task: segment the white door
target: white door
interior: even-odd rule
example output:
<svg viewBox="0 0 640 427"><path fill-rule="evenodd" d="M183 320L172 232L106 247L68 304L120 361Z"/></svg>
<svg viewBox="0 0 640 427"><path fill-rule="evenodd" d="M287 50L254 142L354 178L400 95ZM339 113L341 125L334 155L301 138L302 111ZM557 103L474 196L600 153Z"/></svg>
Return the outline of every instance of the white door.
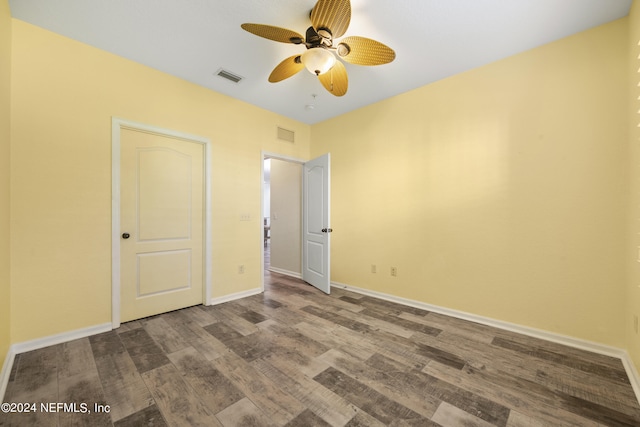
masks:
<svg viewBox="0 0 640 427"><path fill-rule="evenodd" d="M302 274L303 280L328 294L330 293L330 235L331 231L330 224L330 154L326 154L304 164L303 171L303 259Z"/></svg>
<svg viewBox="0 0 640 427"><path fill-rule="evenodd" d="M186 141L176 137L133 129L122 128L120 138L120 234L120 297L121 305L120 320L124 322L197 304L203 303L204 205L204 148L202 144Z"/></svg>

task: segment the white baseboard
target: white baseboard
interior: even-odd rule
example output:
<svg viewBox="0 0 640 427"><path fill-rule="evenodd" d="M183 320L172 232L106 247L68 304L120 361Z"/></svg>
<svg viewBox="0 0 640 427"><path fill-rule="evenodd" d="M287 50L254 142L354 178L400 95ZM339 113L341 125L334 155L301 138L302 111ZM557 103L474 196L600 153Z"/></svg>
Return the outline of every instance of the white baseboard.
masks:
<svg viewBox="0 0 640 427"><path fill-rule="evenodd" d="M636 368L636 367L627 351L622 349L623 354L621 358L624 367L626 371L636 396L640 403L640 377Z"/></svg>
<svg viewBox="0 0 640 427"><path fill-rule="evenodd" d="M335 282L330 282L333 286L396 303L421 309L501 329L533 337L608 356L620 359L626 371L636 396L640 404L640 377L635 366L626 350L590 341L503 321L443 307L405 298Z"/></svg>
<svg viewBox="0 0 640 427"><path fill-rule="evenodd" d="M262 293L264 291L262 287L256 288L227 295L220 297L215 297L210 300L210 305L215 305L235 300L251 296Z"/></svg>
<svg viewBox="0 0 640 427"><path fill-rule="evenodd" d="M4 399L4 395L8 384L10 374L16 355L22 353L62 343L71 341L76 339L83 338L112 330L112 323L105 323L89 327L61 333L45 337L14 344L10 346L8 353L5 359L0 377L0 403Z"/></svg>
<svg viewBox="0 0 640 427"><path fill-rule="evenodd" d="M280 274L292 277L299 279L303 279L301 273L286 270L275 267L271 267L270 266L269 271Z"/></svg>
<svg viewBox="0 0 640 427"><path fill-rule="evenodd" d="M4 402L4 397L8 383L15 356L15 353L13 353L11 348L9 348L2 367L2 371L0 371L0 403Z"/></svg>
<svg viewBox="0 0 640 427"><path fill-rule="evenodd" d="M13 344L10 349L16 354L22 353L69 341L94 335L112 330L112 324L110 322L102 324L61 333L20 343Z"/></svg>

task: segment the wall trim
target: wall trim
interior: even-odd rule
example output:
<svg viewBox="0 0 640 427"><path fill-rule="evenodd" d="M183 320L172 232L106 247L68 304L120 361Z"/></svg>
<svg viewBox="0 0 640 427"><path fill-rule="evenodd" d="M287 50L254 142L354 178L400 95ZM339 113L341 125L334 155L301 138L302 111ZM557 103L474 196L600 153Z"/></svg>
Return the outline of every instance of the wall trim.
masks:
<svg viewBox="0 0 640 427"><path fill-rule="evenodd" d="M10 347L5 358L4 363L2 367L2 371L0 371L0 403L4 402L4 398L13 364L15 356L15 354Z"/></svg>
<svg viewBox="0 0 640 427"><path fill-rule="evenodd" d="M11 350L16 354L20 354L26 352L78 339L110 331L113 329L111 322L101 324L79 329L61 333L49 336L14 344L11 346Z"/></svg>
<svg viewBox="0 0 640 427"><path fill-rule="evenodd" d="M79 329L61 333L48 336L18 343L11 345L0 373L0 402L3 401L10 375L16 355L30 351L94 335L110 331L112 330L112 322L101 324Z"/></svg>
<svg viewBox="0 0 640 427"><path fill-rule="evenodd" d="M631 384L635 393L637 399L640 403L640 376L629 354L626 350L620 350L623 354L621 358L624 367L628 375Z"/></svg>
<svg viewBox="0 0 640 427"><path fill-rule="evenodd" d="M271 267L268 269L271 273L272 272L280 274L299 279L303 279L301 273L278 268L276 267Z"/></svg>
<svg viewBox="0 0 640 427"><path fill-rule="evenodd" d="M264 292L264 289L261 287L226 295L224 296L212 298L209 305L215 305L223 303L232 301L243 298L259 294Z"/></svg>
<svg viewBox="0 0 640 427"><path fill-rule="evenodd" d="M355 292L360 294L374 297L392 302L433 312L513 332L591 352L620 359L624 367L637 399L640 404L640 376L627 351L623 349L573 337L552 332L516 324L452 309L392 295L332 281L332 286Z"/></svg>

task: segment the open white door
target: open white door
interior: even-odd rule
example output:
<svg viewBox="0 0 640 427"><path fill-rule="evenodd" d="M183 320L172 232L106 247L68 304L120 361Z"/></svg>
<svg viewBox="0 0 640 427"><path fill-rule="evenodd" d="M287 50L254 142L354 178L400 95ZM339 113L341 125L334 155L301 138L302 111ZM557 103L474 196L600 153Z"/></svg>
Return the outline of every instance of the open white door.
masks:
<svg viewBox="0 0 640 427"><path fill-rule="evenodd" d="M330 294L330 235L331 231L330 224L330 155L328 153L304 164L303 171L303 255L302 279L325 293Z"/></svg>

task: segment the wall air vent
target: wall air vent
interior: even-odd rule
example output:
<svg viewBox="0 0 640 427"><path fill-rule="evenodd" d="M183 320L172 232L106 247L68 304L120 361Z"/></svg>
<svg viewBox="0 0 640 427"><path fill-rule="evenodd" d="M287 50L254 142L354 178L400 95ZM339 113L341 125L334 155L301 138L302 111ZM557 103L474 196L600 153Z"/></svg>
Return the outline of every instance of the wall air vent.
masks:
<svg viewBox="0 0 640 427"><path fill-rule="evenodd" d="M221 77L233 82L234 83L238 83L244 78L221 68L216 73L217 76Z"/></svg>
<svg viewBox="0 0 640 427"><path fill-rule="evenodd" d="M293 143L295 142L295 135L294 131L289 130L279 127L277 127L277 138L281 140Z"/></svg>

